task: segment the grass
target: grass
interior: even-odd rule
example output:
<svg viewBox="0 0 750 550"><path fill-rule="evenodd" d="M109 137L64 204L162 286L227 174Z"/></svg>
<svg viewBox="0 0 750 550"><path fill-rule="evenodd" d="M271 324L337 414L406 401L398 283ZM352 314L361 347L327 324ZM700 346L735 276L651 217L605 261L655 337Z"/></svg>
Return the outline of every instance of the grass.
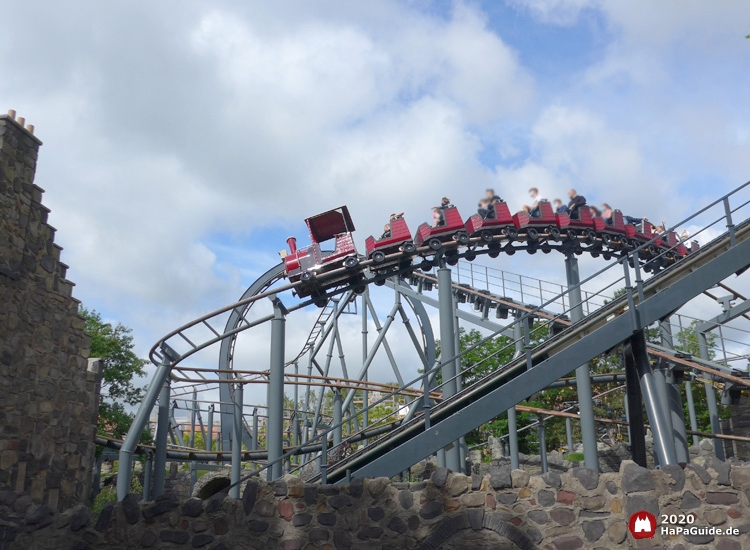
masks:
<svg viewBox="0 0 750 550"><path fill-rule="evenodd" d="M96 515L100 514L106 505L111 502L116 502L117 498L116 489L116 485L109 485L109 486L102 488L95 498L91 506L92 512ZM141 493L143 489L139 480L136 476L133 476L131 483L131 493Z"/></svg>
<svg viewBox="0 0 750 550"><path fill-rule="evenodd" d="M583 462L584 460L584 454L580 452L576 453L571 453L565 456L565 460L572 462Z"/></svg>

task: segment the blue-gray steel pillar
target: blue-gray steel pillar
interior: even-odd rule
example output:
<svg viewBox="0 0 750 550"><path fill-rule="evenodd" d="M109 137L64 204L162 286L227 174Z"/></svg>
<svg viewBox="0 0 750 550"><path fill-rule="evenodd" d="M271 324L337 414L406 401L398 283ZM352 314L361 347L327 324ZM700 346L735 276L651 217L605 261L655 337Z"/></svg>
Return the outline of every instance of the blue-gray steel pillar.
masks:
<svg viewBox="0 0 750 550"><path fill-rule="evenodd" d="M711 430L713 434L721 434L721 428L715 390L710 383L705 382L706 401L710 416ZM707 339L705 333L701 332L697 332L697 336L699 347L699 353L701 358L708 361L710 358ZM714 437L713 442L716 457L721 460L725 460L724 450L722 441Z"/></svg>
<svg viewBox="0 0 750 550"><path fill-rule="evenodd" d="M547 455L546 444L546 438L544 422L543 418L540 416L538 420L538 431L539 445L541 465L541 469L542 473L547 473L548 469Z"/></svg>
<svg viewBox="0 0 750 550"><path fill-rule="evenodd" d="M573 444L572 425L572 421L570 417L566 417L566 434L567 438L568 454L573 453Z"/></svg>
<svg viewBox="0 0 750 550"><path fill-rule="evenodd" d="M234 388L233 419L233 428L231 446L231 469L230 480L232 487L229 494L231 498L239 499L240 494L240 488L239 483L241 475L241 459L243 422L242 422L244 399L243 385L238 383Z"/></svg>
<svg viewBox="0 0 750 550"><path fill-rule="evenodd" d="M672 370L668 368L666 360L660 361L665 380L665 387L667 395L667 400L666 404L669 421L672 431L675 450L675 456L678 463L685 463L689 462L689 453L686 429L684 418L684 410L681 398L679 387L673 375ZM660 337L663 346L669 349L674 349L672 330L669 318L659 323Z"/></svg>
<svg viewBox="0 0 750 550"><path fill-rule="evenodd" d="M451 270L442 266L438 271L439 308L441 343L441 369L443 385L443 398L448 399L457 393L457 387L455 362L453 358L456 354L454 332L454 308L452 287ZM455 441L451 447L445 450L446 467L455 472L460 472L460 462L459 441Z"/></svg>
<svg viewBox="0 0 750 550"><path fill-rule="evenodd" d="M213 450L213 446L214 414L214 404L210 404L208 410L207 418L208 424L207 437L205 441L205 448L210 451Z"/></svg>
<svg viewBox="0 0 750 550"><path fill-rule="evenodd" d="M119 452L118 462L117 501L121 500L130 492L133 455L143 431L146 427L151 412L164 385L168 379L171 365L165 353L164 359L158 366L151 383L148 388ZM169 418L167 409L166 425L163 431L157 433L156 443L158 448L161 438L166 451Z"/></svg>
<svg viewBox="0 0 750 550"><path fill-rule="evenodd" d="M662 411L663 417L666 422L666 426L669 436L664 441L665 444L675 449L669 404L669 399L667 391L664 369L660 365L661 361L658 360L652 369L655 391L656 389L656 405L660 407ZM655 466L661 466L657 456L655 458Z"/></svg>
<svg viewBox="0 0 750 550"><path fill-rule="evenodd" d="M189 446L194 449L195 445L195 430L196 426L197 406L197 390L193 389L191 402L191 406L190 427L191 431L189 441Z"/></svg>
<svg viewBox="0 0 750 550"><path fill-rule="evenodd" d="M257 407L253 409L252 417L253 433L252 444L253 446L252 450L260 450L258 435L259 437L259 422L258 411Z"/></svg>
<svg viewBox="0 0 750 550"><path fill-rule="evenodd" d="M439 449L436 454L437 464L438 467L446 467L446 451L443 447L443 449Z"/></svg>
<svg viewBox="0 0 750 550"><path fill-rule="evenodd" d="M515 405L507 410L508 424L508 442L511 465L512 469L520 469L519 455L517 417ZM523 312L516 310L515 315L515 321L513 327L513 336L515 344L515 350L514 359L523 355L525 349L524 340L524 328L528 330L528 323L522 320ZM525 328L522 323L527 326Z"/></svg>
<svg viewBox="0 0 750 550"><path fill-rule="evenodd" d="M685 391L691 431L695 432L698 431L697 419L692 388L692 382L688 380L685 383ZM699 445L699 436L692 434L692 444L695 446Z"/></svg>
<svg viewBox="0 0 750 550"><path fill-rule="evenodd" d="M654 446L660 467L676 464L676 460L672 435L662 407L658 403L659 395L649 358L644 331L639 331L630 338L631 350L636 369L640 382L643 398L653 437Z"/></svg>
<svg viewBox="0 0 750 550"><path fill-rule="evenodd" d="M590 375L590 370L588 362L576 368L576 383L579 406L580 425L584 454L584 466L599 472L598 453L593 398ZM570 318L573 323L581 320L584 316L580 285L580 279L578 261L573 253L568 253L565 260L567 283L569 291L570 311Z"/></svg>
<svg viewBox="0 0 750 550"><path fill-rule="evenodd" d="M369 298L369 290L366 289L362 297L362 365L366 363L369 351L368 350L368 308L367 301ZM368 408L369 394L366 389L362 391L362 430L366 430L369 424L369 412ZM362 381L367 383L367 374L365 371ZM363 440L363 445L367 445L367 440Z"/></svg>
<svg viewBox="0 0 750 550"><path fill-rule="evenodd" d="M627 391L624 397L624 403L625 421L627 422L627 426L628 443L632 442L631 428L630 423L629 400L628 400Z"/></svg>
<svg viewBox="0 0 750 550"><path fill-rule="evenodd" d="M459 455L460 471L465 474L466 472L467 446L465 437L461 437L459 441ZM458 316L454 314L454 335L455 341L454 345L457 352L461 352L460 333L460 324ZM462 364L461 357L457 356L455 363L455 370L457 374L456 383L459 392L463 389L461 371L462 373ZM458 310L457 296L453 295L454 304L453 302L454 311Z"/></svg>
<svg viewBox="0 0 750 550"><path fill-rule="evenodd" d="M284 367L285 345L285 318L281 304L278 300L274 300L274 318L271 322L271 348L270 369L268 391L268 415L266 427L266 439L268 454L268 461L270 465L268 472L269 481L280 478L283 474L281 459L283 455L284 408Z"/></svg>
<svg viewBox="0 0 750 550"><path fill-rule="evenodd" d="M342 442L342 430L343 414L342 407L343 401L340 390L338 388L334 390L333 411L333 445L336 449ZM337 448L337 452L341 451Z"/></svg>
<svg viewBox="0 0 750 550"><path fill-rule="evenodd" d="M167 436L169 429L171 409L170 408L170 382L168 379L162 386L159 397L157 423L157 437L155 446L154 471L154 479L152 493L154 499L162 495L165 489L166 469L166 458Z"/></svg>
<svg viewBox="0 0 750 550"><path fill-rule="evenodd" d="M143 499L147 501L152 499L151 498L152 476L153 472L153 454L151 451L147 451L146 456L144 467L143 497Z"/></svg>

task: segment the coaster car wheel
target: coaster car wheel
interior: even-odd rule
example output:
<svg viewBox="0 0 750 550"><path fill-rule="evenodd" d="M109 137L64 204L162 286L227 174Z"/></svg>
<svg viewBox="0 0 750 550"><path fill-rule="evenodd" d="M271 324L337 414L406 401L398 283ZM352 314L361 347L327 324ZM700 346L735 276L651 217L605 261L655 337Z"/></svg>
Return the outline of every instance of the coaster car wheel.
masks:
<svg viewBox="0 0 750 550"><path fill-rule="evenodd" d="M508 237L511 238L515 238L518 236L518 232L516 228L514 227L506 227L502 229L502 233Z"/></svg>
<svg viewBox="0 0 750 550"><path fill-rule="evenodd" d="M612 235L605 232L602 236L602 240L604 244L610 247L614 245L614 239Z"/></svg>
<svg viewBox="0 0 750 550"><path fill-rule="evenodd" d="M473 251L467 251L464 256L464 258L468 261L472 261L476 259L476 253Z"/></svg>
<svg viewBox="0 0 750 550"><path fill-rule="evenodd" d="M549 254L551 251L552 250L550 246L543 246L541 249L544 254Z"/></svg>
<svg viewBox="0 0 750 550"><path fill-rule="evenodd" d="M607 261L611 260L612 256L612 255L608 253L605 253L601 255L605 261Z"/></svg>
<svg viewBox="0 0 750 550"><path fill-rule="evenodd" d="M657 246L652 244L648 246L648 253L655 257L659 255L660 251L658 247Z"/></svg>
<svg viewBox="0 0 750 550"><path fill-rule="evenodd" d="M527 232L527 236L530 241L534 241L538 240L539 234L537 230L533 228L529 228Z"/></svg>
<svg viewBox="0 0 750 550"><path fill-rule="evenodd" d="M451 257L445 260L448 265L454 266L457 265L458 261L458 257Z"/></svg>
<svg viewBox="0 0 750 550"><path fill-rule="evenodd" d="M313 273L309 271L304 271L300 276L300 280L304 282L308 282L312 280L314 275L313 274Z"/></svg>
<svg viewBox="0 0 750 550"><path fill-rule="evenodd" d="M503 250L507 255L511 256L515 254L516 250L513 246L509 245L507 245Z"/></svg>
<svg viewBox="0 0 750 550"><path fill-rule="evenodd" d="M559 228L550 226L548 230L549 234L552 238L553 240L558 241L561 239L561 232Z"/></svg>
<svg viewBox="0 0 750 550"><path fill-rule="evenodd" d="M487 230L483 230L480 235L482 240L486 243L492 242L494 237L491 231Z"/></svg>
<svg viewBox="0 0 750 550"><path fill-rule="evenodd" d="M403 252L407 254L413 254L415 253L417 248L413 243L409 242L409 243L404 244L402 248Z"/></svg>
<svg viewBox="0 0 750 550"><path fill-rule="evenodd" d="M454 238L460 245L465 246L469 244L469 236L468 234L464 232L459 232L461 233L456 234Z"/></svg>
<svg viewBox="0 0 750 550"><path fill-rule="evenodd" d="M432 250L437 251L443 248L443 244L440 240L436 238L433 238L428 241L428 245Z"/></svg>
<svg viewBox="0 0 750 550"><path fill-rule="evenodd" d="M344 267L348 268L350 269L355 267L359 264L359 260L357 257L351 256L345 259L343 263Z"/></svg>
<svg viewBox="0 0 750 550"><path fill-rule="evenodd" d="M322 308L323 308L327 305L328 301L328 298L324 295L318 294L313 297L314 303L317 307Z"/></svg>
<svg viewBox="0 0 750 550"><path fill-rule="evenodd" d="M385 283L385 279L383 278L379 278L375 280L374 283L377 286L383 286Z"/></svg>
<svg viewBox="0 0 750 550"><path fill-rule="evenodd" d="M366 284L360 282L356 284L353 288L354 293L358 294L359 295L363 294L366 290Z"/></svg>
<svg viewBox="0 0 750 550"><path fill-rule="evenodd" d="M433 263L428 260L424 260L420 263L419 267L421 270L426 272L431 270L433 267Z"/></svg>
<svg viewBox="0 0 750 550"><path fill-rule="evenodd" d="M385 260L385 256L384 252L380 251L376 251L372 253L371 258L372 259L374 263L381 263Z"/></svg>
<svg viewBox="0 0 750 550"><path fill-rule="evenodd" d="M586 242L590 244L594 244L597 240L597 236L596 232L592 230L588 230L586 234Z"/></svg>

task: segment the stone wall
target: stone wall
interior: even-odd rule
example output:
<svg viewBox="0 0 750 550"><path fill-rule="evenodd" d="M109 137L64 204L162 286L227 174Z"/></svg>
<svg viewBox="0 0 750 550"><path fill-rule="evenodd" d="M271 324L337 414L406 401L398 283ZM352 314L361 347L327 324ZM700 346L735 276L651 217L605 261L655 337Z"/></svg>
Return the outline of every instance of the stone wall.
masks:
<svg viewBox="0 0 750 550"><path fill-rule="evenodd" d="M272 484L252 480L243 487L241 499L231 499L220 493L207 500L181 499L167 495L155 502L140 502L140 495L130 495L122 502L108 505L97 518L84 505L56 515L44 507L28 508L0 499L0 516L8 518L0 528L0 537L10 549L164 548L251 549L441 549L466 548L570 550L583 549L646 548L741 550L750 547L750 465L722 463L713 459L704 467L692 463L684 470L677 466L651 472L627 460L617 473L599 474L580 467L568 472L531 476L525 471L496 467L486 476L466 476L437 469L425 483L396 483L386 478L356 480L348 486L308 485L292 475ZM740 534L732 536L695 535L664 537L658 529L654 540L633 540L626 527L630 514L644 509L656 515L694 513L696 527L736 527Z"/></svg>
<svg viewBox="0 0 750 550"><path fill-rule="evenodd" d="M60 261L61 247L54 243L55 230L47 221L49 211L41 202L43 190L33 183L40 140L12 116L0 116L0 396L0 489L24 494L29 503L42 504L61 510L87 501L91 486L91 474L95 449L93 438L96 422L99 381L95 369L89 369L87 358L89 341L84 332L84 320L77 314L79 303L71 295L73 284L66 279L66 265Z"/></svg>

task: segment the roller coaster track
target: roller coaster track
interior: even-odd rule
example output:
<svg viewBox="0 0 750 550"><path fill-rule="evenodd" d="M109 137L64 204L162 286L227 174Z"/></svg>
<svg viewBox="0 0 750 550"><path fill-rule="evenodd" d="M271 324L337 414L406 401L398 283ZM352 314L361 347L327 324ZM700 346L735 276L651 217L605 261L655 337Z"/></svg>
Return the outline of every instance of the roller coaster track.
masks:
<svg viewBox="0 0 750 550"><path fill-rule="evenodd" d="M671 314L683 304L733 274L742 272L750 266L750 221L746 221L720 236L700 250L644 282L639 292L616 299L531 350L532 369L527 370L527 357L521 357L429 409L429 424L421 413L383 438L335 464L328 473L329 482L341 481L350 475L361 477L393 476L458 439L467 432L489 421L527 396L539 391L571 371L572 367L583 364L618 345L636 331Z"/></svg>
<svg viewBox="0 0 750 550"><path fill-rule="evenodd" d="M750 380L732 375L735 370L728 366L719 363L698 358L686 357L684 353L677 352L654 344L647 344L647 350L650 355L684 366L699 372L746 387L750 387ZM456 291L471 294L476 298L480 298L506 307L510 310L515 310L536 316L566 327L571 326L571 321L563 316L553 313L503 297L494 294L487 291L480 291L463 284L452 282L452 288ZM427 280L437 285L437 278L429 274L415 272L412 276ZM720 282L718 286L722 286Z"/></svg>
<svg viewBox="0 0 750 550"><path fill-rule="evenodd" d="M495 258L500 253L511 255L518 250L547 253L555 249L569 256L585 253L618 261L591 277L594 278L620 263L624 269L629 294L607 304L571 326L569 319L501 297L491 297L499 304L562 329L540 345L498 371L443 401L431 392L435 405L418 413L415 400L405 420L386 423L391 432L335 465L329 479L339 482L345 475L390 475L403 470L416 461L453 442L468 431L516 404L521 396L536 392L570 372L572 365L579 365L609 350L640 329L671 314L689 300L734 273L739 273L750 267L750 248L747 222L735 227L731 215L749 204L749 200L732 209L728 199L750 185L750 181L686 219L684 223L723 205L724 213L700 231L725 221L728 231L697 252L684 257L667 249L662 259L654 251L660 235L632 250L632 242L617 249L606 235L588 231L582 241L579 235L495 235L490 242L482 236L461 243L447 241L440 251L424 245L413 255L394 253L377 262L362 258L356 269L364 270L366 284L405 284L404 276L426 281L433 277L425 272L440 264L456 265L460 258L470 262L483 253ZM195 375L208 381L204 374L212 373L220 378L222 421L232 402L232 383L242 372L234 367L235 341L239 333L272 320L273 314L250 319L248 313L262 299L278 300L278 295L295 290L301 283L282 284L285 274L281 263L257 279L239 301L181 326L157 342L149 354L154 363L160 365L153 387L159 389L164 378L187 379L185 360L214 344L221 343L219 369L196 369ZM325 273L335 283L313 299L289 300L283 306L285 315L314 304L325 306L300 352L287 366L321 345L337 313L335 302L346 305L353 289L346 282L336 283L347 270L345 266ZM684 366L746 386L744 379L732 380L728 369L653 349L651 354L666 353L672 363L687 362ZM152 389L137 416L141 427L157 399ZM125 460L134 450L134 441L126 441L120 454ZM637 296L629 279L628 262L636 270ZM658 273L644 283L640 280L638 268ZM290 453L313 452L313 440ZM488 298L487 293L459 285L460 290ZM229 448L229 430L223 430L225 448ZM346 385L358 386L364 381L342 381ZM348 438L370 439L360 432ZM250 436L246 426L243 443L247 444ZM418 299L411 306L425 309ZM426 352L435 347L425 340ZM332 381L322 377L322 386Z"/></svg>

